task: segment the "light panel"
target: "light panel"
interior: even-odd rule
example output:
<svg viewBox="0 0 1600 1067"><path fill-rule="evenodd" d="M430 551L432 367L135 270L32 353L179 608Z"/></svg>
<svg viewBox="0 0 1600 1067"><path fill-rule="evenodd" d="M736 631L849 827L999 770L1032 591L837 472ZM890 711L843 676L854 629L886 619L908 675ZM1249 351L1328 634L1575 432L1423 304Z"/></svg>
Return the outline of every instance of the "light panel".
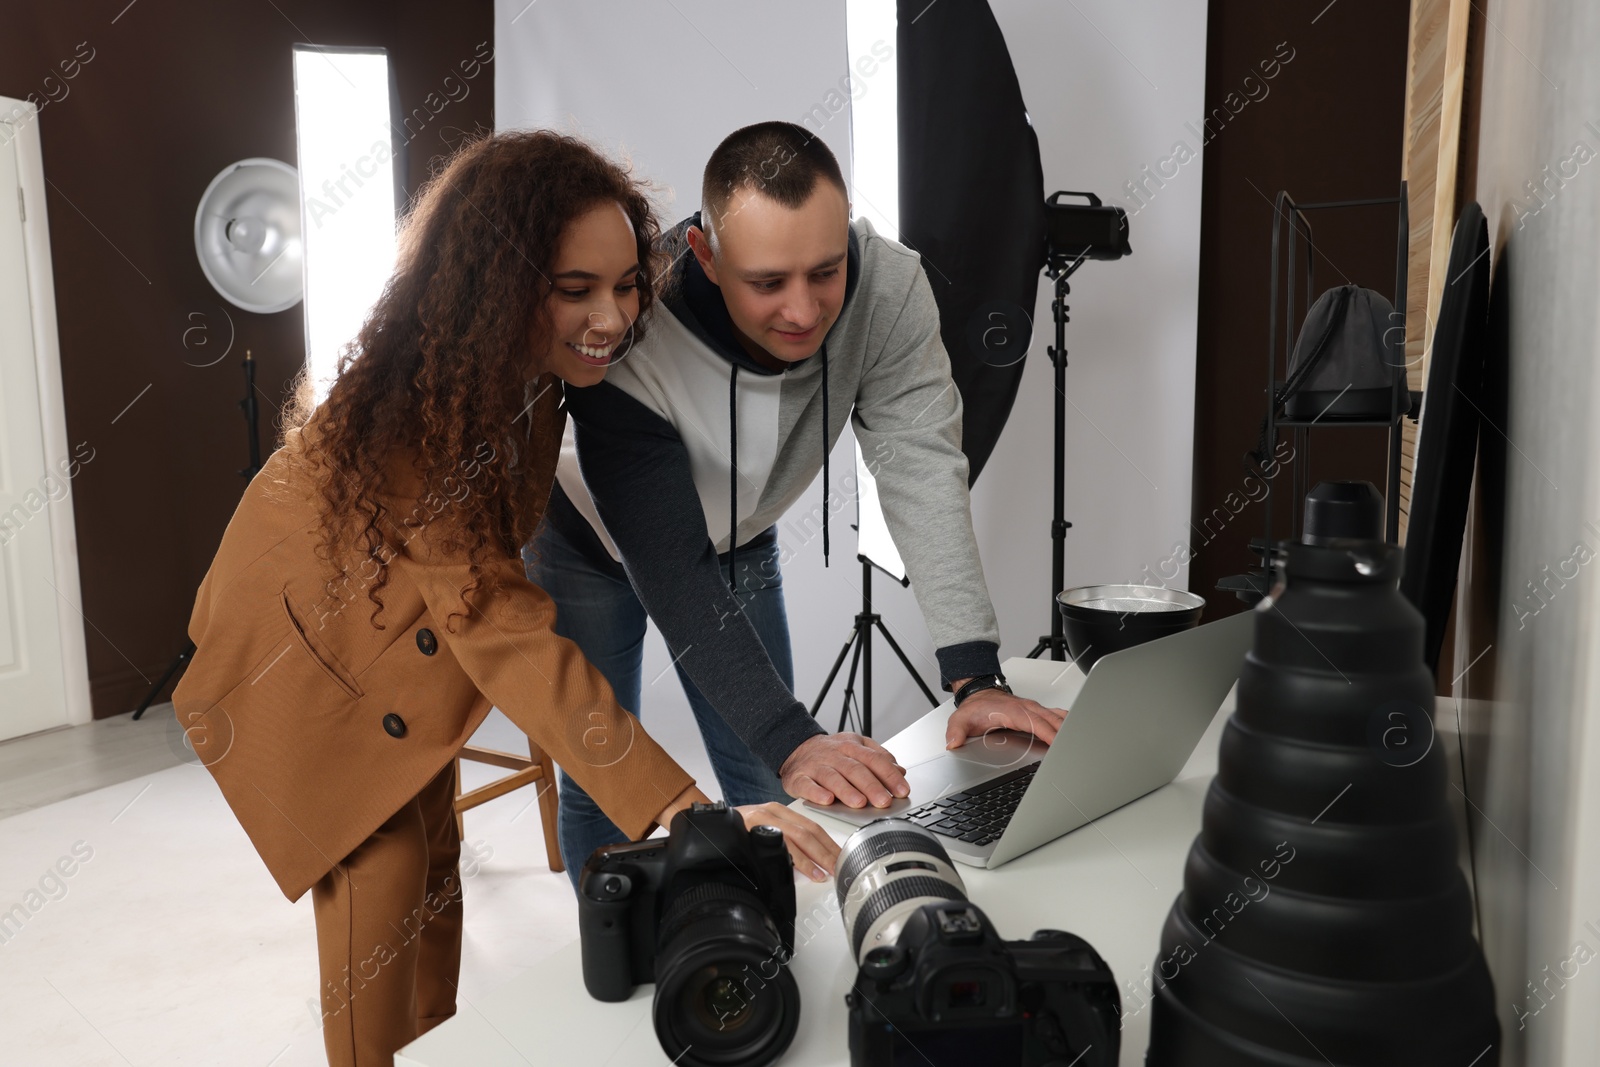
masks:
<svg viewBox="0 0 1600 1067"><path fill-rule="evenodd" d="M898 122L896 53L896 4L881 0L847 0L847 54L851 91L851 177L853 214L867 216L878 231L892 239L898 239Z"/></svg>
<svg viewBox="0 0 1600 1067"><path fill-rule="evenodd" d="M396 207L392 149L389 61L384 49L353 49L295 45L293 56L304 257L307 358L318 403L325 397L334 377L341 350L354 338L393 270L396 251Z"/></svg>
<svg viewBox="0 0 1600 1067"><path fill-rule="evenodd" d="M896 4L877 0L847 0L847 60L850 65L851 104L851 205L853 216L866 216L879 234L898 240L898 119L896 54ZM905 579L905 568L882 515L875 480L857 446L855 463L858 486L858 552L898 579ZM882 60L886 43L890 59Z"/></svg>

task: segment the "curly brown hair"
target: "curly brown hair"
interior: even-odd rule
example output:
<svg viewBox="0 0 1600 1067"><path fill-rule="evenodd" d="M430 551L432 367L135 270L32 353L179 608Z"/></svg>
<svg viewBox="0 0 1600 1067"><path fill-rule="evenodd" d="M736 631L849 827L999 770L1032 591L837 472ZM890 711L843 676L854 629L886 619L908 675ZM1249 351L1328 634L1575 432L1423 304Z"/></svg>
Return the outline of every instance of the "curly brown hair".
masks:
<svg viewBox="0 0 1600 1067"><path fill-rule="evenodd" d="M514 555L529 538L544 507L518 420L528 412L527 388L536 375L535 354L548 350L550 326L546 300L563 229L596 203L620 203L633 227L639 254L639 320L651 306L659 229L648 195L651 187L574 137L536 129L479 136L456 151L418 192L400 235L396 268L358 334L342 353L335 382L322 405L312 408L310 381L303 373L285 423L284 444L301 447L317 475L325 559L359 551L375 624L397 538L381 497L397 457L409 460L427 498L455 500L436 548L470 561L470 579L461 596L494 594L501 582L488 563ZM447 478L471 468L473 492L460 500L448 491ZM297 432L314 418L318 432L312 446Z"/></svg>

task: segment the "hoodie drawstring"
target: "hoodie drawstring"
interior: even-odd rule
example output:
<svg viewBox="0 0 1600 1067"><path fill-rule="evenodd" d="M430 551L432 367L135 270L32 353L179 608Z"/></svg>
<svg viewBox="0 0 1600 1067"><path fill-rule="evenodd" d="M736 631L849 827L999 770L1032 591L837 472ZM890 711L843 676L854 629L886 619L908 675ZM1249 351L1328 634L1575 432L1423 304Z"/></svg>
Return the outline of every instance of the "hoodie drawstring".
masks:
<svg viewBox="0 0 1600 1067"><path fill-rule="evenodd" d="M829 536L830 495L829 490L829 386L827 353L825 343L820 350L822 366L822 407L823 427L822 438L823 460L822 468L823 476L823 530L824 564L826 569L829 562L830 541Z"/></svg>
<svg viewBox="0 0 1600 1067"><path fill-rule="evenodd" d="M738 452L737 429L737 403L736 384L739 367L736 363L731 365L729 397L730 425L730 507L729 588L737 603L736 575L737 531L738 527L737 506Z"/></svg>
<svg viewBox="0 0 1600 1067"><path fill-rule="evenodd" d="M738 455L737 420L737 378L739 366L734 362L730 367L729 404L730 434L730 487L729 592L737 597L736 566L738 527L737 506ZM820 351L822 370L822 415L823 533L824 567L829 566L830 548L830 520L829 380L827 353L825 344Z"/></svg>

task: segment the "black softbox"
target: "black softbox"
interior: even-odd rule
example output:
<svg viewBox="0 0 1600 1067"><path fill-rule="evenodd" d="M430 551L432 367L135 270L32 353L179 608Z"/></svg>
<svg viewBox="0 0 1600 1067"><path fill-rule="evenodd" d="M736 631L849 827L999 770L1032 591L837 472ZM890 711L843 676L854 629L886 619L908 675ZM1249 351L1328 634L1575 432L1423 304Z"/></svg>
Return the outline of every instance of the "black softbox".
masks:
<svg viewBox="0 0 1600 1067"><path fill-rule="evenodd" d="M998 441L1020 385L1039 276L1046 259L1043 177L1037 138L1030 123L1006 43L987 2L912 0L898 3L899 230L901 242L919 253L940 310L942 337L964 405L963 444L974 482Z"/></svg>

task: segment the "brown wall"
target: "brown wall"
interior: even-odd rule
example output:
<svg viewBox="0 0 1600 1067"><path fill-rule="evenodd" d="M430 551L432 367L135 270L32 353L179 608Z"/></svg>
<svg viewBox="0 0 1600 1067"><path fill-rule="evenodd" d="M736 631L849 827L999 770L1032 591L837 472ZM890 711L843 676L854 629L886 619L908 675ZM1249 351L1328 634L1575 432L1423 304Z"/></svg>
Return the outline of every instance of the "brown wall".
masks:
<svg viewBox="0 0 1600 1067"><path fill-rule="evenodd" d="M396 145L406 142L406 189L413 192L434 159L467 132L493 126L493 0L367 2L153 0L23 5L8 12L0 46L0 95L50 100L40 114L69 441L95 449L73 485L94 716L128 712L182 646L193 598L245 483L236 472L247 463L239 358L250 348L256 357L264 455L271 450L285 387L305 358L301 306L269 316L227 305L206 281L196 260L192 232L198 198L221 168L243 157L266 156L296 163L290 46L297 43L383 46L390 52L402 115L416 115L395 133Z"/></svg>
<svg viewBox="0 0 1600 1067"><path fill-rule="evenodd" d="M246 461L238 358L247 347L257 358L265 450L287 383L304 358L301 309L259 316L226 304L202 277L192 246L193 209L208 182L227 163L257 154L295 162L290 46L297 42L384 45L393 56L402 114L429 107L396 137L409 143L406 187L413 190L434 158L465 132L492 126L492 63L467 82L459 65L487 52L493 38L491 0L439 6L417 2L327 4L298 0L262 4L111 0L85 5L30 5L13 13L0 43L0 96L54 98L41 114L70 446L85 441L96 453L75 481L74 494L95 715L130 710L180 647L191 601L243 485L236 472ZM1302 200L1392 195L1400 172L1407 9L1387 0L1285 5L1267 0L1211 0L1206 107L1215 108L1286 41L1296 56L1272 81L1270 96L1251 103L1212 136L1205 150L1193 509L1196 525L1242 487L1241 453L1253 442L1262 410L1271 204L1280 187ZM1345 213L1320 228L1319 288L1352 280L1387 293L1392 285L1393 215L1369 209ZM1261 507L1249 504L1212 541L1196 532L1190 585L1221 615L1242 605L1214 591L1217 579L1249 567L1248 539L1261 533ZM1325 430L1314 437L1311 476L1384 479L1382 434L1373 431ZM90 52L69 81L59 64ZM1286 487L1277 513L1288 519Z"/></svg>
<svg viewBox="0 0 1600 1067"><path fill-rule="evenodd" d="M1270 82L1267 96L1247 104L1215 132L1205 148L1200 274L1190 589L1209 598L1208 618L1233 613L1244 606L1230 594L1216 592L1218 579L1247 571L1256 561L1247 543L1264 532L1262 507L1248 500L1240 456L1255 443L1264 411L1273 200L1280 189L1301 203L1395 196L1400 181L1408 20L1408 5L1390 0L1344 0L1288 4L1273 0L1210 0L1205 109L1220 108L1284 41L1294 54ZM1393 299L1396 229L1393 207L1313 212L1318 248L1317 291L1352 281ZM1336 428L1311 431L1310 485L1327 478L1358 478L1385 488L1387 443L1381 430ZM1290 468L1273 481L1276 536L1287 536L1291 509ZM1217 533L1203 521L1218 508L1235 515ZM1303 294L1294 314L1304 318Z"/></svg>

